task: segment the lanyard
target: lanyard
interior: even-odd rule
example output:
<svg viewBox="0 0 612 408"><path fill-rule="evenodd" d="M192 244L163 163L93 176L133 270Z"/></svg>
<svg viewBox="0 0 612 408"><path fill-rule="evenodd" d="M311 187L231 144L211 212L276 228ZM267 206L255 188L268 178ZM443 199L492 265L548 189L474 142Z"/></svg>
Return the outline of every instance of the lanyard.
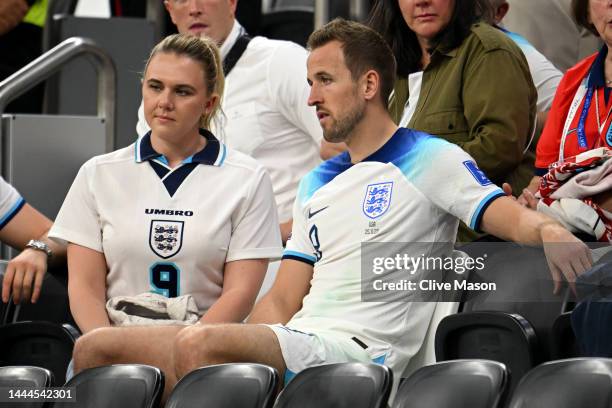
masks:
<svg viewBox="0 0 612 408"><path fill-rule="evenodd" d="M559 161L564 161L564 149L567 137L570 132L570 126L578 111L578 108L584 99L584 104L581 113L577 129L577 133L579 146L583 149L588 148L587 144L585 128L586 119L594 94L595 94L596 103L598 131L600 137L612 111L610 109L605 119L601 124L599 117L599 105L597 96L594 89L587 86L590 75L582 81L575 95L567 115L563 131L559 153ZM612 144L612 125L608 130L606 138L607 142ZM598 138L597 144L600 138Z"/></svg>
<svg viewBox="0 0 612 408"><path fill-rule="evenodd" d="M600 138L602 134L606 124L612 112L612 105L608 110L603 122L600 123L599 105L599 98L597 98L597 92L595 96L596 102L596 106L597 124ZM612 126L608 126L608 129L606 133L606 142L610 145L612 145Z"/></svg>
<svg viewBox="0 0 612 408"><path fill-rule="evenodd" d="M587 142L585 128L586 119L588 115L588 111L590 107L594 93L594 88L589 86L586 96L582 110L579 120L577 128L578 142L581 149L587 149Z"/></svg>

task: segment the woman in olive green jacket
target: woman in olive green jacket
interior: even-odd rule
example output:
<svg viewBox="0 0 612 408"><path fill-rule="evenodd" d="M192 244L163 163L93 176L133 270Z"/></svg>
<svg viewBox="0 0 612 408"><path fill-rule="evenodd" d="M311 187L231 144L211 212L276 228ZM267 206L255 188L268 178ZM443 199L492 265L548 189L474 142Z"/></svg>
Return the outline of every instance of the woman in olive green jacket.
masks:
<svg viewBox="0 0 612 408"><path fill-rule="evenodd" d="M378 0L370 16L370 25L387 40L397 58L398 78L390 103L390 110L397 123L441 137L460 146L471 155L493 183L500 185L507 181L515 192L521 192L533 175L533 156L525 152L530 141L534 125L537 95L525 58L519 48L500 31L479 21L489 10L488 0ZM460 240L474 239L464 229L459 235Z"/></svg>

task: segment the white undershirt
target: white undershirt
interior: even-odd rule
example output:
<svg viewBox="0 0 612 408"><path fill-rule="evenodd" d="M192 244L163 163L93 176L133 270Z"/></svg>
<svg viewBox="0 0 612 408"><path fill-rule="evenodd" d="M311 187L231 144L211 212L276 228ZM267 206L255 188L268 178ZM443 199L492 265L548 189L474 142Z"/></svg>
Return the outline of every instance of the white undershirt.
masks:
<svg viewBox="0 0 612 408"><path fill-rule="evenodd" d="M405 105L401 120L400 121L399 126L406 127L410 121L416 109L418 102L420 94L423 76L423 71L419 71L411 74L408 77L408 82L409 98Z"/></svg>

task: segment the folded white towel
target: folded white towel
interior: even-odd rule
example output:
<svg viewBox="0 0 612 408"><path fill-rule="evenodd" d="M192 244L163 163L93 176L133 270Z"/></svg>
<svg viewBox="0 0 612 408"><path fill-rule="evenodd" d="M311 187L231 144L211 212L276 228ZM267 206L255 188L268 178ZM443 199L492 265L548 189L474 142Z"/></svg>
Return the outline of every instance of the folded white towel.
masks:
<svg viewBox="0 0 612 408"><path fill-rule="evenodd" d="M168 298L155 293L144 293L136 296L118 296L108 300L106 306L107 312L112 324L116 326L145 325L182 325L195 324L200 318L195 301L191 295L186 295L174 298Z"/></svg>

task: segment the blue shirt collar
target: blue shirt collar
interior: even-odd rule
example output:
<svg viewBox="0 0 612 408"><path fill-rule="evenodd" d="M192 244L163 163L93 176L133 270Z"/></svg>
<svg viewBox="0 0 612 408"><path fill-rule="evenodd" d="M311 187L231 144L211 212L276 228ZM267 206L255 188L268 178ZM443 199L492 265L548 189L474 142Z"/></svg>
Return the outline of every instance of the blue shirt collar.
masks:
<svg viewBox="0 0 612 408"><path fill-rule="evenodd" d="M380 148L362 160L362 162L379 162L386 163L391 162L396 158L402 155L405 150L403 145L406 141L404 137L406 134L410 133L410 129L399 127L389 140ZM338 157L338 161L347 164L351 164L351 158L349 153L346 151Z"/></svg>
<svg viewBox="0 0 612 408"><path fill-rule="evenodd" d="M185 159L182 163L194 163L215 166L221 166L226 156L226 148L211 132L205 129L199 129L199 133L207 140L205 147L201 150L193 155ZM151 131L146 134L135 142L135 160L139 163L155 159L160 159L165 162L167 161L164 156L153 149L151 142Z"/></svg>
<svg viewBox="0 0 612 408"><path fill-rule="evenodd" d="M599 52L591 67L589 78L588 87L601 88L606 88L605 79L605 60L607 56L608 49L606 45L604 45Z"/></svg>

